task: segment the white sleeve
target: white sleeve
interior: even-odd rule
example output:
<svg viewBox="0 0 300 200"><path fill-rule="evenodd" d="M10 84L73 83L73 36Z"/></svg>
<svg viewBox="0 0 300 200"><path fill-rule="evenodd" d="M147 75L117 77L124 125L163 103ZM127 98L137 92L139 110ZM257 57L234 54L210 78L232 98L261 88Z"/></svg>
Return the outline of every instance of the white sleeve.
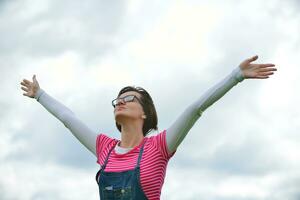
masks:
<svg viewBox="0 0 300 200"><path fill-rule="evenodd" d="M49 95L43 90L39 89L34 98L41 104L52 114L61 121L82 144L90 151L96 156L96 140L97 134L93 131L88 128L85 124L80 121L72 111L65 106Z"/></svg>
<svg viewBox="0 0 300 200"><path fill-rule="evenodd" d="M206 109L219 99L229 91L233 87L238 83L244 80L242 73L239 67L238 67L231 72L231 73L218 83L208 90L198 99L192 104L185 109L185 110L166 131L166 136L167 146L170 153L174 152L183 140L193 125Z"/></svg>

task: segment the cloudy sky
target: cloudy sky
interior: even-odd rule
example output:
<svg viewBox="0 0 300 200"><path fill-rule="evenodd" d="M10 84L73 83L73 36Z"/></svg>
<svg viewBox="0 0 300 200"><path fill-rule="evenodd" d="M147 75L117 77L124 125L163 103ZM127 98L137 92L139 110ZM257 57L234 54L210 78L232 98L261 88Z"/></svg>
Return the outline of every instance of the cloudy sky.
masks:
<svg viewBox="0 0 300 200"><path fill-rule="evenodd" d="M80 1L68 0L1 0L0 5L0 68L1 72L0 125L0 200L66 200L99 199L95 175L99 168L95 157L81 145L66 127L35 100L24 96L19 84L23 78L31 80L34 73L44 90L72 110L88 126L96 132L104 132L113 137L121 138L114 124L111 101L122 87L129 85L141 86L148 90L155 102L159 120L159 131L166 129L186 107L211 87L230 73L243 60L254 55L259 55L258 63L275 63L278 70L271 78L262 80L245 80L234 87L222 98L206 110L191 130L169 163L161 199L184 200L202 199L209 200L300 200L300 117L298 105L300 101L299 67L300 39L300 4L298 0L251 0L235 1L201 0L163 1L123 0L115 1L93 0Z"/></svg>

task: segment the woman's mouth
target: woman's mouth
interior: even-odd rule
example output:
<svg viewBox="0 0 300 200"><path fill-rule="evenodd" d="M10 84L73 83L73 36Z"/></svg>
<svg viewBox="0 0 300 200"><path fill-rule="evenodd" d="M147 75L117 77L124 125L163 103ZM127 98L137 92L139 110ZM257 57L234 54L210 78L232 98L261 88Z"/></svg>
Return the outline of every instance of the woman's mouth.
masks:
<svg viewBox="0 0 300 200"><path fill-rule="evenodd" d="M124 107L118 107L116 110L118 111L126 108Z"/></svg>

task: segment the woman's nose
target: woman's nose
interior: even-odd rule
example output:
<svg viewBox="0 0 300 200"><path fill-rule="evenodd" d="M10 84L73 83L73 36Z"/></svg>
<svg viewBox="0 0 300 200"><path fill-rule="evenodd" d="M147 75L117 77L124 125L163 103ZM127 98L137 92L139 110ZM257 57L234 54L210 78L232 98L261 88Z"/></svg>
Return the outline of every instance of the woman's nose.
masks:
<svg viewBox="0 0 300 200"><path fill-rule="evenodd" d="M116 105L118 106L122 104L123 104L124 106L125 102L123 99L119 99Z"/></svg>

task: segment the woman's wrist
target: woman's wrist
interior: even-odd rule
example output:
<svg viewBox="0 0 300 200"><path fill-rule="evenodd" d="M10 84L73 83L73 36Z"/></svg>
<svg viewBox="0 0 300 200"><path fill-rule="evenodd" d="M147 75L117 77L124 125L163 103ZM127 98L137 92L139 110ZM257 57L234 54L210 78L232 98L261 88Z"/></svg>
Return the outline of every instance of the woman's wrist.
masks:
<svg viewBox="0 0 300 200"><path fill-rule="evenodd" d="M44 90L40 88L39 88L34 97L38 102L40 97L44 92Z"/></svg>
<svg viewBox="0 0 300 200"><path fill-rule="evenodd" d="M245 78L240 67L238 67L233 70L233 75L235 79L239 82L242 82Z"/></svg>

